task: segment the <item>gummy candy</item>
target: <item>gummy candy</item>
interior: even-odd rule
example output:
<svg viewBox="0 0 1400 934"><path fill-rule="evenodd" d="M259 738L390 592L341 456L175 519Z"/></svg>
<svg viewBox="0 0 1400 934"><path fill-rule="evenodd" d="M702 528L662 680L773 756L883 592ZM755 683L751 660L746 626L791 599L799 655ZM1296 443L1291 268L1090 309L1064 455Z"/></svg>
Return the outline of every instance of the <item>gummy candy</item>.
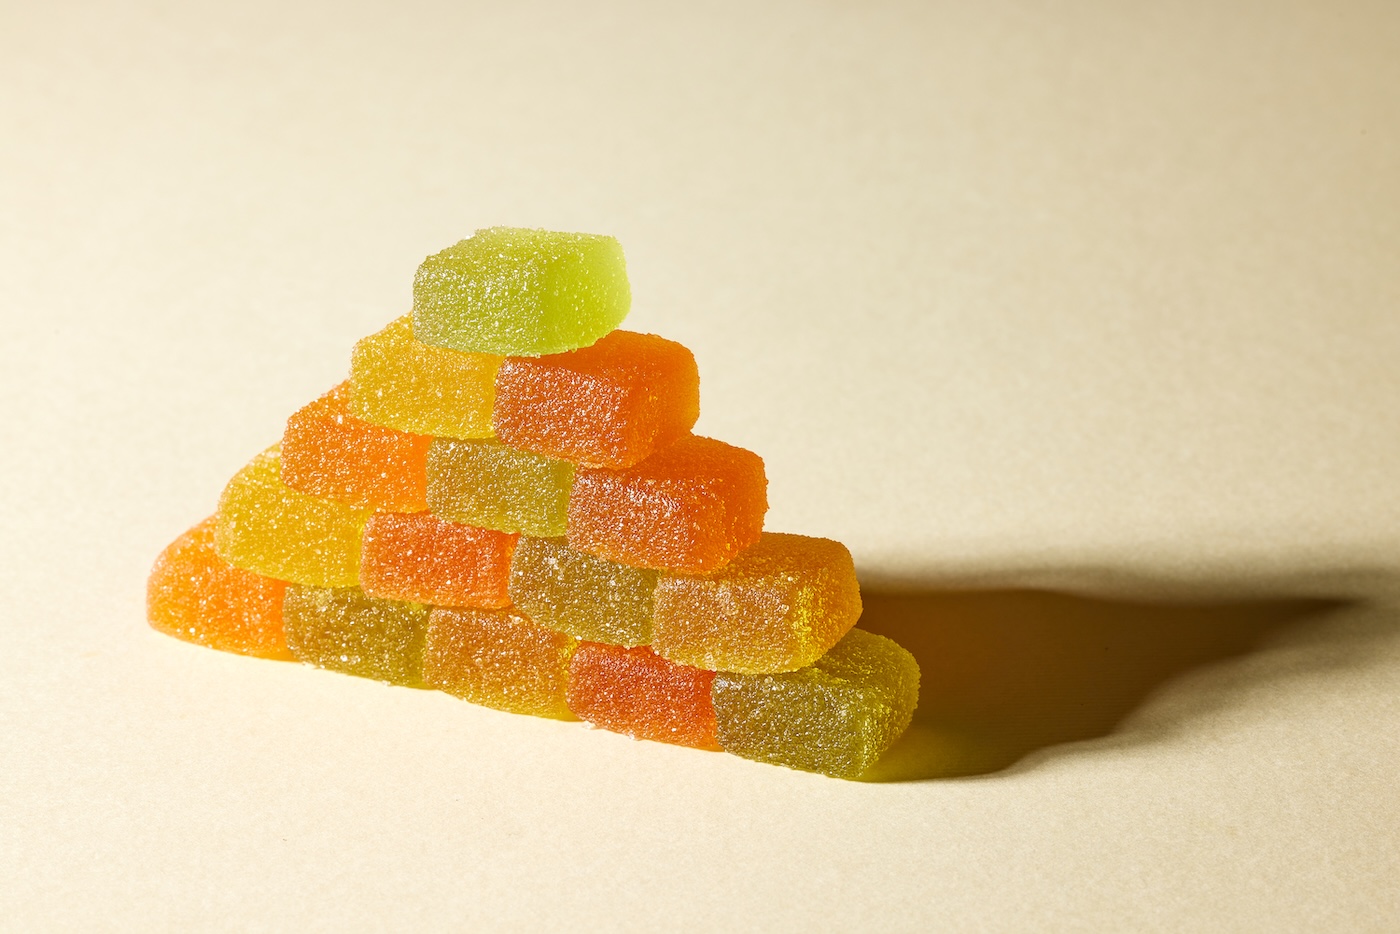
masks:
<svg viewBox="0 0 1400 934"><path fill-rule="evenodd" d="M494 426L497 437L509 445L589 466L619 468L632 466L662 446L687 434L699 416L699 375L693 355L682 345L651 335L615 330L588 348L536 358L507 358L497 375Z"/></svg>
<svg viewBox="0 0 1400 934"><path fill-rule="evenodd" d="M528 356L557 353L587 346L617 327L630 309L630 292L621 245L612 237L504 227L479 230L470 238L427 258L420 266L414 280L413 328L416 338L423 343L465 352Z"/></svg>
<svg viewBox="0 0 1400 934"><path fill-rule="evenodd" d="M664 448L633 467L620 470L579 468L569 499L567 539L571 547L629 565L694 573L716 571L759 538L767 505L767 483L762 459L751 452L706 437L688 436Z"/></svg>
<svg viewBox="0 0 1400 934"><path fill-rule="evenodd" d="M318 667L405 686L421 687L424 640L429 608L420 604L379 599L367 596L358 588L326 588L291 586L285 593L283 611L288 645L296 659Z"/></svg>
<svg viewBox="0 0 1400 934"><path fill-rule="evenodd" d="M855 628L811 666L792 672L769 674L717 673L712 684L718 739L723 750L741 757L842 778L856 778L866 771L909 725L918 697L919 667L911 654L890 640Z"/></svg>
<svg viewBox="0 0 1400 934"><path fill-rule="evenodd" d="M568 708L578 717L598 726L637 738L717 750L715 708L711 698L711 684L715 673L669 662L644 647L628 648L582 641L571 660L567 693Z"/></svg>
<svg viewBox="0 0 1400 934"><path fill-rule="evenodd" d="M573 719L565 702L569 661L577 640L537 625L517 611L462 608L441 608L431 611L423 669L425 681L433 687L478 704L512 712L561 719Z"/></svg>
<svg viewBox="0 0 1400 934"><path fill-rule="evenodd" d="M218 505L215 544L220 558L237 567L280 580L317 587L344 587L358 584L361 531L373 510L300 493L282 483L278 448L274 447L251 460L226 486Z"/></svg>
<svg viewBox="0 0 1400 934"><path fill-rule="evenodd" d="M267 658L291 659L283 632L282 603L286 583L233 567L218 556L214 546L215 517L208 518L184 533L167 547L158 558L147 581L147 617L153 628L172 636L220 650Z"/></svg>
<svg viewBox="0 0 1400 934"><path fill-rule="evenodd" d="M447 522L428 513L411 514L380 512L371 517L364 530L360 570L361 588L370 596L444 606L470 606L496 608L509 605L508 587L512 554L518 535Z"/></svg>
<svg viewBox="0 0 1400 934"><path fill-rule="evenodd" d="M707 669L751 673L790 671L812 664L854 626L863 609L852 557L844 545L828 539L764 532L758 542L721 570L704 576L662 574L655 595L653 650L672 661Z"/></svg>
<svg viewBox="0 0 1400 934"><path fill-rule="evenodd" d="M623 565L569 548L562 538L521 537L511 562L509 590L511 599L527 616L544 626L585 640L628 646L647 644L652 638L653 594L657 584L658 572Z"/></svg>
<svg viewBox="0 0 1400 934"><path fill-rule="evenodd" d="M405 315L355 345L352 355L350 384L350 412L364 421L422 435L457 438L491 437L496 375L503 359L500 355L463 353L420 343L413 335L411 315Z"/></svg>
<svg viewBox="0 0 1400 934"><path fill-rule="evenodd" d="M426 510L425 458L431 438L368 423L349 414L349 384L343 383L293 414L288 420L280 447L282 481L288 486L303 493L333 499L353 505L405 512Z"/></svg>
<svg viewBox="0 0 1400 934"><path fill-rule="evenodd" d="M570 486L575 472L572 463L510 448L491 440L437 439L432 443L427 456L427 500L432 513L450 521L505 532L519 532L538 537L559 536L565 533Z"/></svg>

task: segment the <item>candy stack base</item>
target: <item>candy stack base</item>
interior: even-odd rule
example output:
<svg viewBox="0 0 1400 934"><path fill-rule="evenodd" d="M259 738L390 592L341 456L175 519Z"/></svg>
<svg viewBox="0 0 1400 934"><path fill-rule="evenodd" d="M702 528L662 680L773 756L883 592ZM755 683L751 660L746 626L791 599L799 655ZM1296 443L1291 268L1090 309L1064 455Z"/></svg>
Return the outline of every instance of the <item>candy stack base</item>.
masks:
<svg viewBox="0 0 1400 934"><path fill-rule="evenodd" d="M494 227L427 259L415 278L413 311L357 344L346 381L291 415L279 444L259 454L228 483L214 514L178 538L159 556L148 582L148 620L158 631L211 648L303 663L398 685L437 690L502 711L591 723L614 732L852 780L866 772L908 727L918 699L920 670L911 654L890 640L855 628L862 604L850 552L832 540L764 531L768 481L759 455L691 432L699 415L699 371L688 349L657 336L618 330L631 302L621 247L610 237Z"/></svg>

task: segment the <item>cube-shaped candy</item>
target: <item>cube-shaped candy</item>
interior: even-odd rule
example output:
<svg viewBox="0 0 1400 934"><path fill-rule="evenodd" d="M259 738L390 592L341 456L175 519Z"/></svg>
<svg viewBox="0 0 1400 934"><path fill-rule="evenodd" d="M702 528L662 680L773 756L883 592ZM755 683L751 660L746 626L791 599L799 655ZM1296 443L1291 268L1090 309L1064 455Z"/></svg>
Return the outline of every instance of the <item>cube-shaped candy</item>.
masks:
<svg viewBox="0 0 1400 934"><path fill-rule="evenodd" d="M349 385L344 383L296 412L288 420L281 445L282 482L303 493L333 499L353 505L405 512L426 509L426 454L431 438L365 422L349 414Z"/></svg>
<svg viewBox="0 0 1400 934"><path fill-rule="evenodd" d="M218 555L234 566L280 580L317 587L341 587L357 585L362 530L373 510L300 493L282 483L279 452L275 446L257 457L236 474L223 491L218 507L215 540Z"/></svg>
<svg viewBox="0 0 1400 934"><path fill-rule="evenodd" d="M568 708L577 716L595 725L633 737L709 749L717 748L715 711L711 697L711 684L714 673L668 662L644 647L626 648L583 641L572 658L567 693Z"/></svg>
<svg viewBox="0 0 1400 934"><path fill-rule="evenodd" d="M510 448L491 440L436 439L430 447L427 460L428 504L433 513L449 521L505 532L518 532L542 537L563 535L566 527L569 494L575 468L568 462Z"/></svg>
<svg viewBox="0 0 1400 934"><path fill-rule="evenodd" d="M919 667L911 654L889 639L855 629L813 665L794 672L759 675L717 673L712 685L719 743L725 751L754 760L850 779L862 775L909 726L919 695Z"/></svg>
<svg viewBox="0 0 1400 934"><path fill-rule="evenodd" d="M422 687L423 653L429 608L420 604L377 599L367 596L358 588L322 588L289 586L284 599L284 618L288 644L297 660L322 668L405 686Z"/></svg>
<svg viewBox="0 0 1400 934"><path fill-rule="evenodd" d="M615 330L588 348L536 358L508 357L497 375L494 425L497 438L511 446L572 461L581 465L620 468L634 465L658 448L687 434L699 416L699 375L693 355L683 345L649 334Z"/></svg>
<svg viewBox="0 0 1400 934"><path fill-rule="evenodd" d="M656 591L652 646L657 653L675 662L712 670L752 673L791 671L812 664L854 626L863 609L852 557L843 544L827 539L777 533L763 533L759 541L722 569L707 575L662 574Z"/></svg>
<svg viewBox="0 0 1400 934"><path fill-rule="evenodd" d="M285 583L234 567L218 556L214 544L215 517L210 517L183 534L166 548L157 559L147 583L147 619L153 628L181 639L217 649L264 658L291 659L283 631L282 604Z"/></svg>
<svg viewBox="0 0 1400 934"><path fill-rule="evenodd" d="M509 591L512 602L538 624L586 640L628 646L648 644L652 637L653 596L659 575L656 571L631 567L571 549L561 537L553 539L522 537L515 549L511 564Z"/></svg>
<svg viewBox="0 0 1400 934"><path fill-rule="evenodd" d="M413 324L415 336L424 343L465 352L526 356L556 353L587 346L617 327L630 309L630 292L621 245L612 237L514 228L489 228L423 261L414 280Z"/></svg>
<svg viewBox="0 0 1400 934"><path fill-rule="evenodd" d="M457 438L491 437L496 375L503 359L500 355L463 353L421 343L413 335L411 316L405 315L355 345L352 355L350 386L350 413L365 421L416 434Z"/></svg>
<svg viewBox="0 0 1400 934"><path fill-rule="evenodd" d="M381 512L371 517L364 530L360 571L361 586L365 593L375 597L445 606L505 607L509 605L508 587L512 555L518 535L448 522L429 513L410 514Z"/></svg>
<svg viewBox="0 0 1400 934"><path fill-rule="evenodd" d="M686 436L632 467L620 470L581 468L577 473L568 504L568 543L574 548L634 566L700 573L718 570L759 538L767 505L767 483L762 459L753 453L706 437Z"/></svg>
<svg viewBox="0 0 1400 934"><path fill-rule="evenodd" d="M431 612L424 664L424 679L433 687L475 703L511 712L562 719L572 719L565 701L569 662L577 643L572 637L541 627L514 610L487 610L463 608L438 608Z"/></svg>

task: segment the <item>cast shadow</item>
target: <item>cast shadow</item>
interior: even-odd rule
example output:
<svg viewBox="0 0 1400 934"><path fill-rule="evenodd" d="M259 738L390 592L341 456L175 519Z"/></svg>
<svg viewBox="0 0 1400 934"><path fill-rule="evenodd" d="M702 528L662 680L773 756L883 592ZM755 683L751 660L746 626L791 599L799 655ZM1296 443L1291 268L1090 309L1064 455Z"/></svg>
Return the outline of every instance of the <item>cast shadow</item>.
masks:
<svg viewBox="0 0 1400 934"><path fill-rule="evenodd" d="M1112 736L1156 689L1197 669L1256 652L1288 630L1321 626L1333 613L1355 601L1326 598L1297 598L1185 604L1131 602L1032 590L961 592L898 592L864 589L861 628L890 637L915 654L922 671L919 705L909 731L864 778L870 781L906 781L977 776L1004 771L1037 751Z"/></svg>

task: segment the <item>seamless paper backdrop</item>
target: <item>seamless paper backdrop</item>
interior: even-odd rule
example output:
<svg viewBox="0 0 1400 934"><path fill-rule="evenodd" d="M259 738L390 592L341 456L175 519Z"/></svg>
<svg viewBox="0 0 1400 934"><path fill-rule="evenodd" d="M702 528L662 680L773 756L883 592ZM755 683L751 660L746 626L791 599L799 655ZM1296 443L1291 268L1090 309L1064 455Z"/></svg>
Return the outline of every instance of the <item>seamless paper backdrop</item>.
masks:
<svg viewBox="0 0 1400 934"><path fill-rule="evenodd" d="M1400 431L1400 9L1391 3L339 4L8 3L0 3L0 427L0 928L19 930L752 929L779 930L1387 930L1400 924L1400 808ZM702 367L701 430L767 458L773 529L838 538L853 549L866 591L865 627L896 636L919 656L925 681L916 726L871 783L848 783L473 707L450 698L202 650L154 635L143 622L143 578L160 547L212 510L224 480L279 434L286 415L345 376L352 342L407 310L414 267L427 254L490 224L611 232L626 248L635 302L626 326L685 342Z"/></svg>

